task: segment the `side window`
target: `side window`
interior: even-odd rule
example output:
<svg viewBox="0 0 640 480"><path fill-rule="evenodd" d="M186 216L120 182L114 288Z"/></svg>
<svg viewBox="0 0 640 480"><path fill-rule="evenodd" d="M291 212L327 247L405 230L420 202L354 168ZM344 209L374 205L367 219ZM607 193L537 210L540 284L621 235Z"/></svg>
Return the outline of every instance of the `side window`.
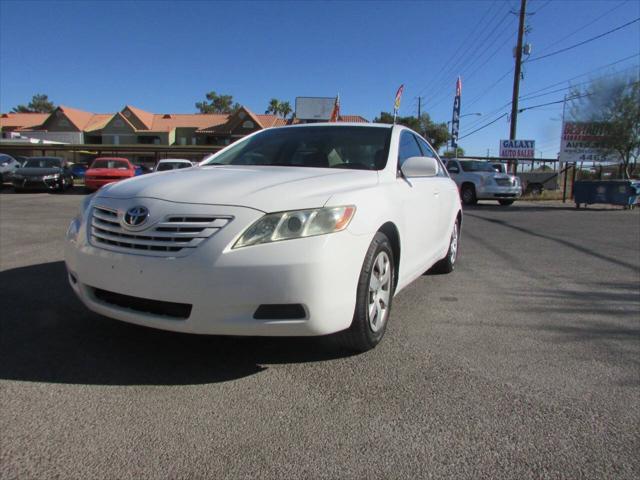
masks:
<svg viewBox="0 0 640 480"><path fill-rule="evenodd" d="M447 164L447 169L449 173L453 173L455 174L460 173L460 168L458 162L454 160L449 160Z"/></svg>
<svg viewBox="0 0 640 480"><path fill-rule="evenodd" d="M398 168L400 168L406 159L415 156L422 156L422 153L420 149L416 139L414 135L407 131L403 131L401 134L399 147L398 160Z"/></svg>
<svg viewBox="0 0 640 480"><path fill-rule="evenodd" d="M444 166L438 156L433 149L425 140L420 137L417 137L420 146L422 150L424 156L431 157L436 159L438 164L438 172L437 177L449 177Z"/></svg>

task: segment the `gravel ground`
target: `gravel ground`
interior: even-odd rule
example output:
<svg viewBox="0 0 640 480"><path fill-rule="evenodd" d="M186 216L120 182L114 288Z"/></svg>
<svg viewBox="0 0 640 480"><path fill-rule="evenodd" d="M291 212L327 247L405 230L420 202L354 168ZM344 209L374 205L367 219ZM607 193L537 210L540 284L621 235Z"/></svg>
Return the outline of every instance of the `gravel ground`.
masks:
<svg viewBox="0 0 640 480"><path fill-rule="evenodd" d="M558 202L519 203L505 209L488 203L466 210L458 269L452 275L422 277L397 296L386 338L374 351L352 357L338 350L330 339L273 339L188 336L127 325L88 312L73 296L64 275L61 238L83 195L13 194L6 187L0 194L0 478L125 478L473 478L636 478L640 477L640 218L638 212L603 207L577 211Z"/></svg>

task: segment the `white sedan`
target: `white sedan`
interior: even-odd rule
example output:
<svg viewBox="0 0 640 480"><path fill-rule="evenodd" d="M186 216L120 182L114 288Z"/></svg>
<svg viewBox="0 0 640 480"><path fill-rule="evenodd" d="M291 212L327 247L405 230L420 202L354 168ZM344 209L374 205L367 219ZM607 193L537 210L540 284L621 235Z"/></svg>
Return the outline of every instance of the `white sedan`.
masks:
<svg viewBox="0 0 640 480"><path fill-rule="evenodd" d="M398 125L313 124L261 130L216 153L196 167L134 178L106 186L87 200L68 228L65 255L69 283L87 308L115 319L161 329L200 334L278 336L312 336L339 332L347 346L360 352L374 347L385 334L394 295L429 269L448 274L455 267L462 216L457 187L428 143L413 131Z"/></svg>

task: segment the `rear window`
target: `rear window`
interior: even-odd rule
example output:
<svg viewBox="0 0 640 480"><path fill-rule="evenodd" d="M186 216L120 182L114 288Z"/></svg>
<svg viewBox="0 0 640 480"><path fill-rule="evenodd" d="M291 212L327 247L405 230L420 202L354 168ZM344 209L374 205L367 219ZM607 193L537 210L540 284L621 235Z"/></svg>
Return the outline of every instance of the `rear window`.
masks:
<svg viewBox="0 0 640 480"><path fill-rule="evenodd" d="M203 165L251 165L354 169L369 170L380 170L385 167L388 155L391 132L391 128L369 127L357 127L323 126L321 127L300 127L273 129L266 130L245 140L241 140L227 151L206 161Z"/></svg>
<svg viewBox="0 0 640 480"><path fill-rule="evenodd" d="M119 160L108 160L102 159L100 160L96 160L92 163L91 168L103 168L114 169L127 170L129 169L129 165L127 162Z"/></svg>

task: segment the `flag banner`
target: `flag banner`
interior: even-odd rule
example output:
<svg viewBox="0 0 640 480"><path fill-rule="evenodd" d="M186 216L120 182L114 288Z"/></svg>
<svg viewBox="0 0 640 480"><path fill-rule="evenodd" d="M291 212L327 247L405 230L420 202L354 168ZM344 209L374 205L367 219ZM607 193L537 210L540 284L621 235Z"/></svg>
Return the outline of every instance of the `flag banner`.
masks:
<svg viewBox="0 0 640 480"><path fill-rule="evenodd" d="M396 95L394 105L394 109L397 113L400 107L401 99L403 93L404 85L402 84L398 89Z"/></svg>
<svg viewBox="0 0 640 480"><path fill-rule="evenodd" d="M339 118L340 113L340 109L339 94L338 94L335 99L334 107L333 108L330 119L330 122L337 122Z"/></svg>
<svg viewBox="0 0 640 480"><path fill-rule="evenodd" d="M459 132L459 124L461 105L461 79L459 76L456 83L456 94L454 100L453 112L451 124L451 145L453 149L457 148L457 143Z"/></svg>

